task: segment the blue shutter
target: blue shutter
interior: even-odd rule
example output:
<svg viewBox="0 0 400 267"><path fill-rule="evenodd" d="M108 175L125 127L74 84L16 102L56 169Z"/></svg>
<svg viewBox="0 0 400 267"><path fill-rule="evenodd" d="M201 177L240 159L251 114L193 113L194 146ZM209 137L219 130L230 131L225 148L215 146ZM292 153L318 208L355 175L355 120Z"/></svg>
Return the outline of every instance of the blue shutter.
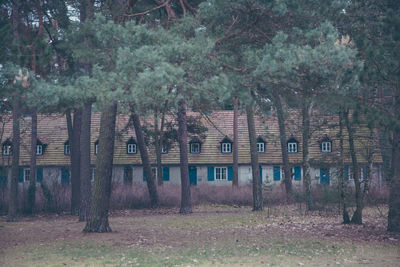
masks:
<svg viewBox="0 0 400 267"><path fill-rule="evenodd" d="M264 183L263 182L262 179L262 168L263 167L259 166L260 180L260 184Z"/></svg>
<svg viewBox="0 0 400 267"><path fill-rule="evenodd" d="M349 180L349 167L347 164L345 167L345 179L348 180Z"/></svg>
<svg viewBox="0 0 400 267"><path fill-rule="evenodd" d="M208 181L214 181L214 167L208 167Z"/></svg>
<svg viewBox="0 0 400 267"><path fill-rule="evenodd" d="M169 167L163 167L163 176L162 174L163 181L169 181L170 179L170 172Z"/></svg>
<svg viewBox="0 0 400 267"><path fill-rule="evenodd" d="M42 182L43 178L43 168L37 168L36 173L36 178L37 182Z"/></svg>
<svg viewBox="0 0 400 267"><path fill-rule="evenodd" d="M23 175L24 171L23 173L23 168L19 168L18 171L18 182L23 182Z"/></svg>
<svg viewBox="0 0 400 267"><path fill-rule="evenodd" d="M233 168L232 167L228 167L228 181L232 181L233 179Z"/></svg>
<svg viewBox="0 0 400 267"><path fill-rule="evenodd" d="M301 168L300 166L296 166L295 168L294 166L294 180L301 180Z"/></svg>
<svg viewBox="0 0 400 267"><path fill-rule="evenodd" d="M280 166L274 166L273 169L273 177L274 181L279 181L280 179L281 174L280 173L281 169Z"/></svg>
<svg viewBox="0 0 400 267"><path fill-rule="evenodd" d="M146 181L146 174L143 166L143 181Z"/></svg>

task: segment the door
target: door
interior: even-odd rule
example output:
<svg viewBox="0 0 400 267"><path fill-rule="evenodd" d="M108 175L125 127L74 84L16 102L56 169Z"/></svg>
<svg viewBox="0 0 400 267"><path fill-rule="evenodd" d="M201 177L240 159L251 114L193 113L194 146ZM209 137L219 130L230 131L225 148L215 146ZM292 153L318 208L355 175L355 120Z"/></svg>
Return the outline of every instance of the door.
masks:
<svg viewBox="0 0 400 267"><path fill-rule="evenodd" d="M320 168L320 184L325 184L329 185L330 183L330 172L329 168Z"/></svg>
<svg viewBox="0 0 400 267"><path fill-rule="evenodd" d="M197 185L197 168L194 166L190 166L189 169L189 175L190 185Z"/></svg>

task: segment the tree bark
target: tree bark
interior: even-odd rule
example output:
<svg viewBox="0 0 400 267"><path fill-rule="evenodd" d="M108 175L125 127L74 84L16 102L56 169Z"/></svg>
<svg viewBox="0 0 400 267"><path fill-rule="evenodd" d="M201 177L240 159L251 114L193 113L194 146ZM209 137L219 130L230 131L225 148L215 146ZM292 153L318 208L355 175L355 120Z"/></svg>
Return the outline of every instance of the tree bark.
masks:
<svg viewBox="0 0 400 267"><path fill-rule="evenodd" d="M164 143L164 133L165 119L165 115L167 111L168 105L168 100L166 100L162 111L161 118L161 123L159 131L156 136L157 136L158 140L156 140L156 156L157 166L158 180L158 184L159 186L163 185L163 178L162 173L163 175L162 168L162 150Z"/></svg>
<svg viewBox="0 0 400 267"><path fill-rule="evenodd" d="M280 137L281 150L283 166L284 177L284 181L287 198L289 202L292 200L293 193L292 186L291 173L287 148L286 141L287 143L287 138L285 122L285 117L281 100L279 94L273 89L272 91L273 101L276 111L278 121Z"/></svg>
<svg viewBox="0 0 400 267"><path fill-rule="evenodd" d="M340 152L339 165L340 170L339 173L339 179L340 200L342 204L342 212L343 224L347 224L350 223L350 219L349 214L347 210L346 199L346 184L345 176L344 155L344 144L343 127L344 129L343 120L344 120L343 116L343 112L339 112L339 148Z"/></svg>
<svg viewBox="0 0 400 267"><path fill-rule="evenodd" d="M31 139L30 162L30 182L28 190L27 199L27 208L26 212L31 215L34 211L35 205L36 183L36 168L37 170L36 161L36 157L37 135L37 110L36 108L32 108L31 117Z"/></svg>
<svg viewBox="0 0 400 267"><path fill-rule="evenodd" d="M192 213L191 200L191 195L189 179L188 156L187 128L187 124L186 105L185 100L183 97L178 103L178 115L177 113L178 120L178 138L180 150L180 161L181 183L181 202L180 213L185 214Z"/></svg>
<svg viewBox="0 0 400 267"><path fill-rule="evenodd" d="M136 137L140 152L142 163L143 168L146 176L146 180L150 199L151 208L159 208L159 199L155 179L151 170L151 166L145 142L141 125L139 116L131 106L131 117L134 125Z"/></svg>
<svg viewBox="0 0 400 267"><path fill-rule="evenodd" d="M311 189L310 161L309 148L310 140L311 136L310 131L310 123L312 108L312 103L307 100L304 100L302 110L302 135L303 147L302 151L303 165L303 175L304 173L303 181L305 192L306 205L308 210L313 210L314 204Z"/></svg>
<svg viewBox="0 0 400 267"><path fill-rule="evenodd" d="M71 215L79 215L80 197L80 142L81 120L82 110L77 108L74 112L73 120L69 109L66 113L66 116L69 141L71 153L70 155L71 169Z"/></svg>
<svg viewBox="0 0 400 267"><path fill-rule="evenodd" d="M115 130L117 107L117 103L115 102L105 107L104 108L101 116L98 152L96 163L97 171L97 176L94 183L92 198L92 204L89 217L88 217L86 225L83 231L86 232L111 232L108 220L109 203L111 195L112 172L114 151Z"/></svg>
<svg viewBox="0 0 400 267"><path fill-rule="evenodd" d="M12 150L12 167L11 172L12 172L10 184L9 203L8 212L8 216L7 221L12 222L17 221L18 199L18 184L19 166L20 144L20 102L19 95L16 91L13 98L13 111L12 115L13 119L13 128L12 133L13 131Z"/></svg>
<svg viewBox="0 0 400 267"><path fill-rule="evenodd" d="M234 102L234 109L233 128L233 176L232 183L233 187L238 187L238 138L238 99L239 98L235 97Z"/></svg>
<svg viewBox="0 0 400 267"><path fill-rule="evenodd" d="M394 128L392 135L392 162L391 166L392 172L390 184L389 208L388 219L388 225L387 230L393 232L400 232L400 163L400 128ZM400 112L400 97L398 94L394 99L395 111L398 119Z"/></svg>
<svg viewBox="0 0 400 267"><path fill-rule="evenodd" d="M91 200L92 175L91 170L91 159L90 155L91 147L91 114L92 104L89 100L84 106L82 110L79 141L80 145L79 155L80 161L80 198L79 217L79 221L87 221L90 212ZM100 146L100 140L99 143Z"/></svg>
<svg viewBox="0 0 400 267"><path fill-rule="evenodd" d="M354 131L352 123L350 122L349 115L349 111L347 110L344 115L345 120L346 124L346 128L348 133L348 138L350 150L350 153L352 161L352 169L355 186L356 209L351 219L351 223L358 224L362 224L362 208L363 210L362 196L361 185L359 173L359 168L355 149L354 140Z"/></svg>
<svg viewBox="0 0 400 267"><path fill-rule="evenodd" d="M249 104L246 108L247 118L250 146L251 163L252 169L252 176L253 198L253 211L263 211L263 203L262 190L260 180L260 174L258 156L257 147L256 132L254 119L254 115L253 106Z"/></svg>

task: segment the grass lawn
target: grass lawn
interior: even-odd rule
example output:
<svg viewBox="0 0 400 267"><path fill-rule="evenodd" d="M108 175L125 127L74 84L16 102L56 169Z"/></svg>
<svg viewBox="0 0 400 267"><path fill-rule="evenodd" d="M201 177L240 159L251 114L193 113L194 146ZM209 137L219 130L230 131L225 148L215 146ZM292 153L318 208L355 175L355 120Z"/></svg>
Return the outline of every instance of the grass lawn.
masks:
<svg viewBox="0 0 400 267"><path fill-rule="evenodd" d="M400 235L385 232L385 220L376 209L370 208L365 211L364 225L360 226L340 224L340 216L333 214L304 213L295 206L276 206L269 211L259 212L251 212L249 207L211 206L197 206L192 215L179 215L175 209L117 211L111 214L110 221L113 232L101 234L82 234L84 223L77 222L77 218L69 215L48 215L22 218L18 223L7 223L5 217L0 217L0 266L356 266L360 265L377 266L400 266Z"/></svg>

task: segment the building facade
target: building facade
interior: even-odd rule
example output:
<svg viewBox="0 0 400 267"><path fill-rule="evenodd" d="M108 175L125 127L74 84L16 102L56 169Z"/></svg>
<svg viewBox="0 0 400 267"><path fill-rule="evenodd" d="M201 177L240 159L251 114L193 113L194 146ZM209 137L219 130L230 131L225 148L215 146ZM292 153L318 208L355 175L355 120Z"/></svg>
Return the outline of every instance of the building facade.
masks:
<svg viewBox="0 0 400 267"><path fill-rule="evenodd" d="M217 111L207 116L192 112L187 115L198 117L207 130L204 137L189 136L188 147L190 184L195 185L228 185L232 184L233 168L233 111ZM38 115L38 140L36 149L37 161L37 182L70 184L70 148L65 116L61 114ZM313 132L310 144L311 170L312 183L332 185L337 182L338 172L339 153L338 120L336 116L326 116L315 113L312 120ZM140 152L137 145L134 129L129 123L129 116L121 114L117 116L113 174L113 181L123 183L129 186L145 186L146 180L141 163ZM281 148L277 118L272 114L256 116L257 150L259 154L260 180L265 184L280 184L283 179ZM357 156L360 166L361 180L366 176L366 165L372 166L372 186L383 187L382 159L376 136L371 140L370 130L360 125L355 132ZM290 111L287 126L288 139L286 144L292 171L293 184L300 186L303 181L301 128L301 118L298 111ZM162 150L162 173L157 175L154 147L148 146L153 173L164 180L164 184L180 185L179 147L176 142ZM239 185L251 184L252 179L246 114L240 114L238 122ZM12 149L12 120L4 115L1 137L1 157L0 166L1 180L4 185L10 176ZM22 185L29 181L30 118L25 116L21 122L21 136L19 181ZM91 135L91 151L92 179L97 174L95 170L100 122L100 114L95 112L92 116ZM352 183L351 164L346 132L345 133L344 151L345 177ZM151 128L153 122L145 119L142 123Z"/></svg>

